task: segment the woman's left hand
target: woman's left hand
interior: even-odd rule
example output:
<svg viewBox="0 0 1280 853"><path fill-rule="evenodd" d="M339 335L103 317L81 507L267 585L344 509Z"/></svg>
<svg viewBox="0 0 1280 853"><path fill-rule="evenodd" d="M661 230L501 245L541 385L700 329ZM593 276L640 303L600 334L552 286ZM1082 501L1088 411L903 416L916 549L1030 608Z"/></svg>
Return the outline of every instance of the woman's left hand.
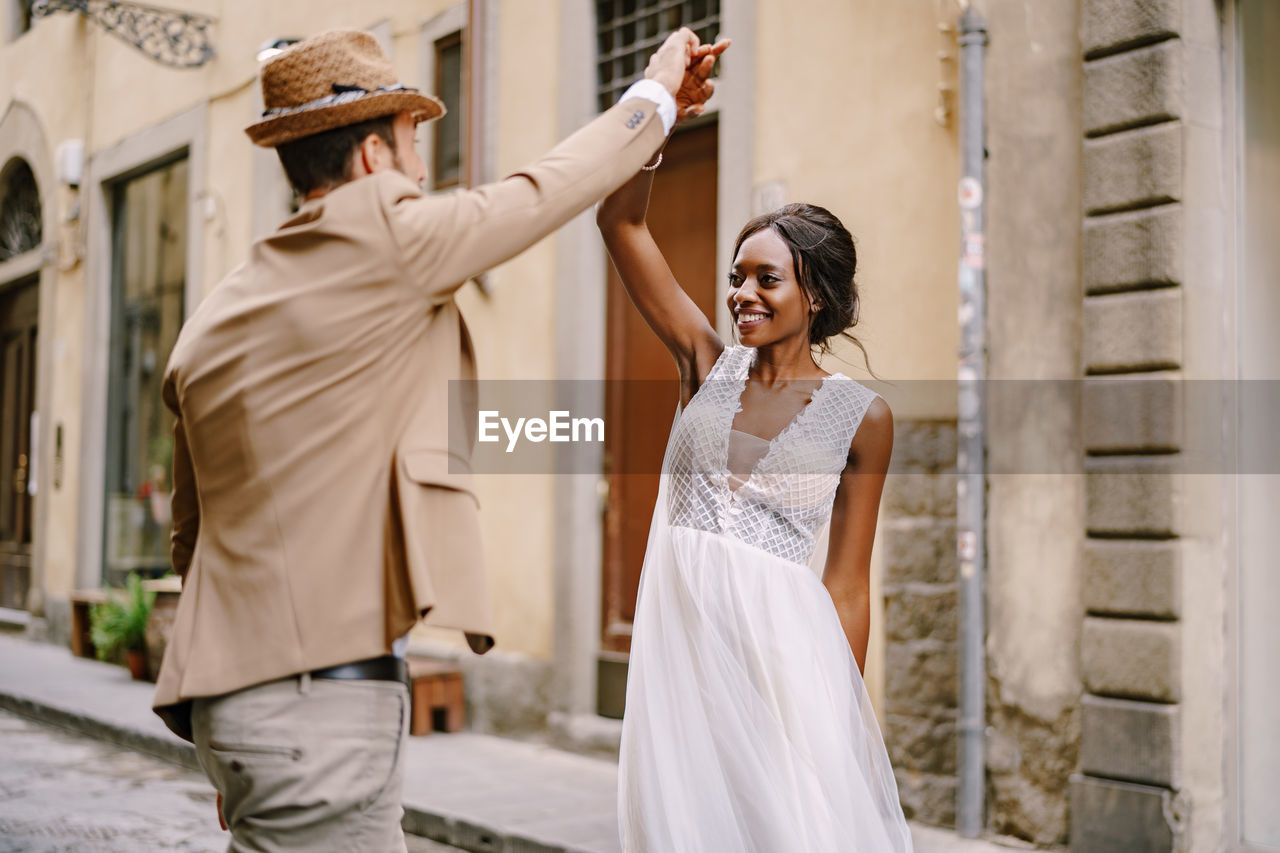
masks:
<svg viewBox="0 0 1280 853"><path fill-rule="evenodd" d="M714 92L715 84L711 77L716 60L731 44L731 39L721 39L713 45L701 45L694 50L692 61L675 96L677 108L677 124L702 114L708 101Z"/></svg>

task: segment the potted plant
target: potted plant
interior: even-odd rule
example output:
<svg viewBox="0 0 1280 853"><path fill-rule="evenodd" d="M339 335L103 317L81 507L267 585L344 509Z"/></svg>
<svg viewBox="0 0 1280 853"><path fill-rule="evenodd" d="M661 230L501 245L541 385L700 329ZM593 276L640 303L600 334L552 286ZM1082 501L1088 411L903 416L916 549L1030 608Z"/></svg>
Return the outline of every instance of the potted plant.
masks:
<svg viewBox="0 0 1280 853"><path fill-rule="evenodd" d="M156 594L144 588L141 578L135 574L129 574L124 595L115 594L104 603L93 606L91 613L91 635L99 660L118 660L122 652L132 677L137 680L145 680L148 676L148 664L145 651L145 639L148 619Z"/></svg>
<svg viewBox="0 0 1280 853"><path fill-rule="evenodd" d="M158 673L171 634L181 590L181 579L176 575L170 573L160 578L143 582L143 588L155 594L147 624L145 644L148 664L151 673Z"/></svg>

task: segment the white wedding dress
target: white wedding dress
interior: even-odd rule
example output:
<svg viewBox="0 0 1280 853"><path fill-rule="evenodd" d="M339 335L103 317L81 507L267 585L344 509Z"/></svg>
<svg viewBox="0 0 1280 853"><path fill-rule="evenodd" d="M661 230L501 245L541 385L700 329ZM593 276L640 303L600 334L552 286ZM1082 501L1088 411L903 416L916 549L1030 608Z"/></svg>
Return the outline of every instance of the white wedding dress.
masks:
<svg viewBox="0 0 1280 853"><path fill-rule="evenodd" d="M876 394L840 373L827 378L782 433L754 450L738 436L733 457L748 459L755 467L731 472L731 432L755 349L733 346L725 349L696 395L677 417L669 440L638 593L620 757L619 819L625 853L903 853L912 849L889 760L861 677L827 588L808 564L818 531L828 520L853 435Z"/></svg>

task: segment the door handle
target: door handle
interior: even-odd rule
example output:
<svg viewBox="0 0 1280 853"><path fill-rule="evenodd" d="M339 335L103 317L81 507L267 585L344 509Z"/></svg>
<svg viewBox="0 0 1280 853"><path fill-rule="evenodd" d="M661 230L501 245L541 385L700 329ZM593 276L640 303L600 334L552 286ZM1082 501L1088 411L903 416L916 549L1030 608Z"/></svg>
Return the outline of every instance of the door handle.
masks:
<svg viewBox="0 0 1280 853"><path fill-rule="evenodd" d="M607 515L609 509L609 505L611 486L611 481L610 476L606 475L600 477L597 481L596 488L599 511L601 515Z"/></svg>

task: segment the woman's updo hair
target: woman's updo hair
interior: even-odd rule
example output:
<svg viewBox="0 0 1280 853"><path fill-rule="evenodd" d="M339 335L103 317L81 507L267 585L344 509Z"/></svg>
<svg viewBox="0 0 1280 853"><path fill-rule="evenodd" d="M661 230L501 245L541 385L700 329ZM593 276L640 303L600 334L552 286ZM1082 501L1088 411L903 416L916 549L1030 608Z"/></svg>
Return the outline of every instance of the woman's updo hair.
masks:
<svg viewBox="0 0 1280 853"><path fill-rule="evenodd" d="M860 303L858 288L855 282L857 254L853 237L836 216L823 207L805 203L794 203L754 218L746 224L736 239L732 256L736 258L742 244L749 236L770 227L789 247L799 284L811 303L822 306L810 320L809 342L823 352L829 351L831 338L842 335L850 340L867 356L861 343L847 331L858 323Z"/></svg>

